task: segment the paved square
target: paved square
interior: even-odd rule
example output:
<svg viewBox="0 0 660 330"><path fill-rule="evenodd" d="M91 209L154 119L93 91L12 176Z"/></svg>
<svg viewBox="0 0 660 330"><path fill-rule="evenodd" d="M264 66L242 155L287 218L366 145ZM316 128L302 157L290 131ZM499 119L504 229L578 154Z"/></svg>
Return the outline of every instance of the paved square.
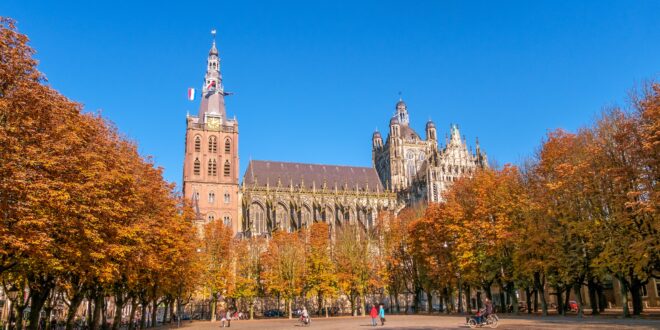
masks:
<svg viewBox="0 0 660 330"><path fill-rule="evenodd" d="M500 319L498 329L630 329L660 329L660 320L654 319L626 319L606 317L587 317L580 319L573 316L562 317L558 316L545 317L525 316L512 316L506 315ZM463 325L465 318L460 316L410 315L388 315L386 325L374 327L376 329L410 329L419 330L452 329L470 329ZM332 318L313 318L311 326L303 328L327 330L331 329L361 329L365 330L371 328L371 319L367 317L334 317ZM259 320L250 320L232 321L231 329L267 329L271 330L290 329L303 329L296 319L261 319ZM220 328L220 322L200 321L186 324L181 328L190 329L215 329Z"/></svg>

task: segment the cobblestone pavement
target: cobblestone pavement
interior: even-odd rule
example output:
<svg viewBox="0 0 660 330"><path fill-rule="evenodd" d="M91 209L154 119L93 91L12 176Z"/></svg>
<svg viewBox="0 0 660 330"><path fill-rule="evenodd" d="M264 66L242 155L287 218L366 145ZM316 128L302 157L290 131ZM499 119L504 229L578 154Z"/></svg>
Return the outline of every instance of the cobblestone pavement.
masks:
<svg viewBox="0 0 660 330"><path fill-rule="evenodd" d="M605 317L587 317L580 319L573 317L559 317L555 316L545 317L528 316L510 317L501 317L498 329L660 329L660 319L628 319ZM460 316L401 315L388 315L385 326L377 326L376 329L400 329L423 330L448 329L470 329L463 325L465 318ZM335 317L331 318L313 318L310 326L304 328L315 329L361 329L365 330L371 328L371 319L367 317ZM232 321L230 329L266 329L270 330L291 329L303 329L296 319L261 319L259 320L250 320ZM182 328L189 329L220 329L220 322L199 321L185 324Z"/></svg>

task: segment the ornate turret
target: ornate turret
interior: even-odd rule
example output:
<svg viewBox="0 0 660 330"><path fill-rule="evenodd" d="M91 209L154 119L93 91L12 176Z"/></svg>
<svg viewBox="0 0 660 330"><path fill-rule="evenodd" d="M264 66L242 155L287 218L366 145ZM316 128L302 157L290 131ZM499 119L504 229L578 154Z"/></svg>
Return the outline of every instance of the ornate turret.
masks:
<svg viewBox="0 0 660 330"><path fill-rule="evenodd" d="M437 141L436 127L433 121L429 119L429 120L426 125L426 139L430 141Z"/></svg>
<svg viewBox="0 0 660 330"><path fill-rule="evenodd" d="M374 150L378 150L382 149L383 145L382 141L382 137L379 131L377 130L373 133L372 140L372 146Z"/></svg>
<svg viewBox="0 0 660 330"><path fill-rule="evenodd" d="M396 105L396 108L395 117L397 117L399 121L402 125L408 125L409 123L409 117L408 115L406 103L400 98Z"/></svg>
<svg viewBox="0 0 660 330"><path fill-rule="evenodd" d="M220 59L218 55L218 51L215 38L216 31L212 30L213 39L207 60L207 68L202 88L202 98L199 113L199 118L206 121L206 114L212 114L221 117L221 120L226 120L226 112L224 98L225 94L220 67Z"/></svg>

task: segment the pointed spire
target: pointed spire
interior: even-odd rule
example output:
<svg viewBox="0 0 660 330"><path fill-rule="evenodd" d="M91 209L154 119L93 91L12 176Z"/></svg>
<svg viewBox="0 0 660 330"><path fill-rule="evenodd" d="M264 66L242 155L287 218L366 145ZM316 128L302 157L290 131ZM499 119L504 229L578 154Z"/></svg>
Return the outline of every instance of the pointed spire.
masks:
<svg viewBox="0 0 660 330"><path fill-rule="evenodd" d="M220 60L218 50L216 46L216 31L214 28L211 32L213 37L212 44L207 59L207 67L202 88L202 99L199 112L199 117L206 121L206 114L212 114L220 116L222 120L226 120L226 114L224 98L225 95L220 68Z"/></svg>

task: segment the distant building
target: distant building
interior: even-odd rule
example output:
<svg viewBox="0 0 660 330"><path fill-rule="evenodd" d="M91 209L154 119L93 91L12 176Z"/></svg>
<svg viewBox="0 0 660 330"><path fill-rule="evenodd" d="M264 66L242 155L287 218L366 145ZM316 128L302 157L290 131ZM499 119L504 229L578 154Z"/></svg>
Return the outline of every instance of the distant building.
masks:
<svg viewBox="0 0 660 330"><path fill-rule="evenodd" d="M450 126L450 135L442 146L439 142L435 124L429 120L426 125L426 136L423 140L409 124L409 117L406 103L400 99L395 108L395 112L389 123L389 134L384 143L381 134L377 131L372 134L372 153L373 165L376 169L384 186L397 194L399 201L409 206L418 203L439 202L443 193L453 181L464 175L470 175L480 168L488 167L486 154L481 151L477 140L475 152L469 151L465 140L461 138L457 124Z"/></svg>
<svg viewBox="0 0 660 330"><path fill-rule="evenodd" d="M251 161L245 173L241 189L242 196L243 232L246 236L268 235L275 231L292 232L308 226L315 222L326 222L330 227L330 234L346 223L356 224L365 229L373 228L380 213L388 214L396 211L397 206L396 195L384 189L374 168L364 167L310 164L266 161Z"/></svg>
<svg viewBox="0 0 660 330"><path fill-rule="evenodd" d="M197 224L201 225L210 221L219 220L230 226L236 233L239 229L239 190L238 123L236 119L229 119L226 113L224 96L228 95L224 90L220 68L220 60L214 39L207 60L207 67L202 88L200 109L197 116L186 116L186 134L183 176L183 192L185 197L191 200L197 214Z"/></svg>

